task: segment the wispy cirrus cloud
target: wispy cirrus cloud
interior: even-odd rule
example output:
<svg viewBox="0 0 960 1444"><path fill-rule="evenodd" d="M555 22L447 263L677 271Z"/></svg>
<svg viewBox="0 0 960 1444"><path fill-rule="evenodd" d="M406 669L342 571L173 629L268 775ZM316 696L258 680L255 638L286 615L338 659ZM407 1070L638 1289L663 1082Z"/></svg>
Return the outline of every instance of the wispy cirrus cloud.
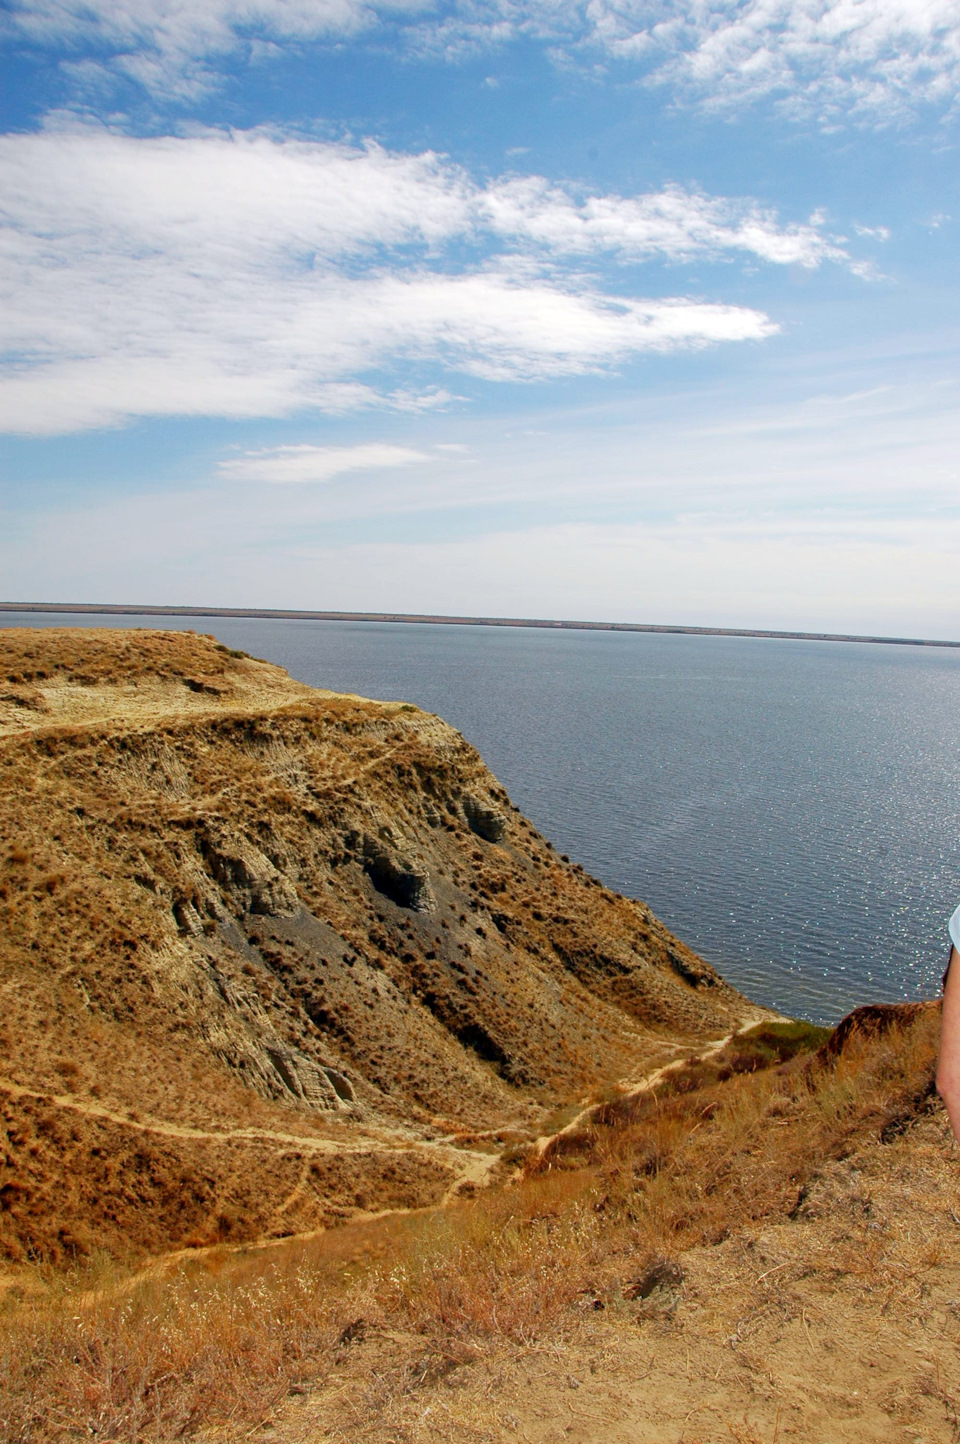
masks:
<svg viewBox="0 0 960 1444"><path fill-rule="evenodd" d="M426 463L432 460L428 453L410 448L381 443L365 443L347 447L318 446L306 444L292 445L249 451L240 456L222 461L217 469L220 477L226 480L242 482L262 482L281 485L292 484L325 483L348 472L405 467L417 462Z"/></svg>
<svg viewBox="0 0 960 1444"><path fill-rule="evenodd" d="M677 189L631 197L577 194L535 176L480 183L442 156L285 138L261 131L141 139L94 127L0 137L0 293L3 297L0 429L46 433L114 423L134 415L280 416L307 405L337 412L370 405L421 411L451 399L442 377L451 370L491 380L521 381L584 373L619 365L637 353L767 338L778 329L768 316L752 308L672 295L652 297L607 290L582 267L658 260L672 263L737 255L775 265L815 267L826 261L856 262L814 222L787 225L757 204Z"/></svg>
<svg viewBox="0 0 960 1444"><path fill-rule="evenodd" d="M229 247L231 259L286 251L292 263L337 262L354 253L372 258L405 248L411 256L431 257L452 241L510 242L528 255L559 257L609 253L628 259L660 258L676 263L738 252L772 263L814 267L826 260L853 263L844 247L824 234L820 216L807 223L783 225L775 211L750 200L710 196L678 186L630 197L581 193L536 175L510 176L481 185L444 155L389 152L374 143L360 146L283 137L264 129L244 132L214 130L192 137L137 138L96 126L0 137L6 215L14 229L46 236L99 234L123 248L161 245L165 254L194 255L209 243Z"/></svg>
<svg viewBox="0 0 960 1444"><path fill-rule="evenodd" d="M381 17L413 16L424 7L419 0L233 0L87 0L11 0L5 30L39 45L84 55L86 67L123 73L152 92L182 98L195 97L217 82L219 64L240 49L256 55L266 41L281 45L352 37L377 26Z"/></svg>
<svg viewBox="0 0 960 1444"><path fill-rule="evenodd" d="M852 115L884 124L925 104L953 104L960 80L960 3L956 0L665 0L403 0L124 0L11 0L3 30L72 58L79 79L110 72L123 74L156 94L187 100L215 84L227 59L243 52L252 58L289 46L400 35L406 46L453 60L470 51L531 37L570 55L587 50L638 68L644 75L708 106L736 107L773 95L789 111L833 118Z"/></svg>

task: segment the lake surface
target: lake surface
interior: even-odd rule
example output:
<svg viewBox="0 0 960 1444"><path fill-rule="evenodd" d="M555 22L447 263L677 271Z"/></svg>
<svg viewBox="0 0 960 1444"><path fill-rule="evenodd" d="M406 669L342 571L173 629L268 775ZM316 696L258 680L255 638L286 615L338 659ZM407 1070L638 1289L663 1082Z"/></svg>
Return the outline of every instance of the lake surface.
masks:
<svg viewBox="0 0 960 1444"><path fill-rule="evenodd" d="M446 718L476 745L516 802L557 847L618 891L644 899L675 932L755 1000L820 1021L834 1021L856 1004L933 996L946 959L946 919L960 900L960 652L927 648L757 639L376 623L204 618L107 617L17 613L0 616L1 625L145 625L213 632L223 642L277 662L307 684L409 701Z"/></svg>

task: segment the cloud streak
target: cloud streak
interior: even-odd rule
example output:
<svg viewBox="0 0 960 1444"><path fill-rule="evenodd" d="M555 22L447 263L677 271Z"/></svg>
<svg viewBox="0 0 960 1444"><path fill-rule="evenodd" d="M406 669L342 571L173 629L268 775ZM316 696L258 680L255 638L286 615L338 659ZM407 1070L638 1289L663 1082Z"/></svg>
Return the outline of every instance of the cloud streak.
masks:
<svg viewBox="0 0 960 1444"><path fill-rule="evenodd" d="M526 381L615 368L636 354L768 338L778 327L757 309L674 296L654 298L608 291L582 267L743 256L770 264L813 268L827 261L856 264L817 224L785 225L758 205L674 188L636 197L578 195L535 176L479 183L443 157L282 138L260 131L143 139L86 127L0 137L0 298L3 302L0 378L0 429L40 433L114 424L133 415L281 416L307 405L337 412L373 405L420 411L450 400L450 392L425 370L455 371L492 381ZM403 377L383 387L381 374L400 369Z"/></svg>
<svg viewBox="0 0 960 1444"><path fill-rule="evenodd" d="M427 453L409 448L379 443L369 443L348 447L325 447L306 444L285 446L248 452L242 456L220 462L218 469L219 477L229 481L286 484L323 483L348 472L401 467L417 462L425 463L432 460Z"/></svg>

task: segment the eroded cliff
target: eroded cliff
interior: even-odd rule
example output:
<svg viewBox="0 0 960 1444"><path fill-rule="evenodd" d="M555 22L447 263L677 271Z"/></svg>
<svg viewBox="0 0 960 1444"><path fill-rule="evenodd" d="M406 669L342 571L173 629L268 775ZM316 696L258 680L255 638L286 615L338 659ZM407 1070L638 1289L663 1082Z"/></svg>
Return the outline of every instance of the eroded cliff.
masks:
<svg viewBox="0 0 960 1444"><path fill-rule="evenodd" d="M484 1175L489 1157L468 1147L483 1130L529 1137L546 1107L639 1074L674 1052L759 1014L639 904L616 895L557 854L518 811L472 747L447 724L413 707L308 689L277 668L190 633L14 629L0 632L0 874L4 1157L0 1178L0 1245L10 1256L58 1256L97 1245L140 1251L218 1238L299 1232L360 1210L430 1203Z"/></svg>

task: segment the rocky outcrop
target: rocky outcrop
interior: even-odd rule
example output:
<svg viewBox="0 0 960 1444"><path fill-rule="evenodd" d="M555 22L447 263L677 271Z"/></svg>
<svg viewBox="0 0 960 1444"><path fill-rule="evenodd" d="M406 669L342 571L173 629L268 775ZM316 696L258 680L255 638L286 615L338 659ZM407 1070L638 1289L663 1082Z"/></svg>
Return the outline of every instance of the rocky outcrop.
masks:
<svg viewBox="0 0 960 1444"><path fill-rule="evenodd" d="M299 911L300 905L295 885L255 846L246 838L215 827L202 827L197 833L203 857L212 879L218 884L231 912L252 913L275 917L293 916ZM212 916L222 916L226 909L212 899L207 904Z"/></svg>
<svg viewBox="0 0 960 1444"><path fill-rule="evenodd" d="M507 822L503 813L483 800L468 794L463 799L463 811L468 825L475 834L489 842L499 842L507 831Z"/></svg>
<svg viewBox="0 0 960 1444"><path fill-rule="evenodd" d="M364 835L360 850L365 870L378 891L400 907L425 912L434 910L436 901L430 885L427 871L408 858L400 855L384 838Z"/></svg>
<svg viewBox="0 0 960 1444"><path fill-rule="evenodd" d="M892 1004L869 1004L858 1007L840 1021L817 1055L825 1064L834 1061L854 1046L863 1045L888 1034L901 1033L913 1027L921 1016L939 1010L940 1000Z"/></svg>

